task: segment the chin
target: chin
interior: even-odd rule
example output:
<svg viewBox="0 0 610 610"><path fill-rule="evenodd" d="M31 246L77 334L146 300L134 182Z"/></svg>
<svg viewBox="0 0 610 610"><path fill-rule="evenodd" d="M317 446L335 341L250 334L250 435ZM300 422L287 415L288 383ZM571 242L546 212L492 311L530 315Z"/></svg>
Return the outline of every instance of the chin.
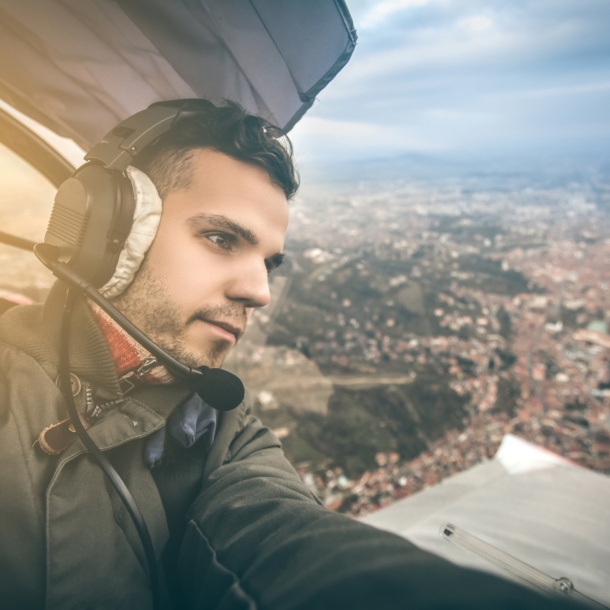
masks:
<svg viewBox="0 0 610 610"><path fill-rule="evenodd" d="M224 341L204 342L192 342L178 341L164 337L151 337L157 344L174 358L184 365L194 368L205 366L212 368L220 368L223 362L231 350L233 346Z"/></svg>
<svg viewBox="0 0 610 610"><path fill-rule="evenodd" d="M215 342L212 346L208 345L204 348L194 348L189 351L191 361L197 363L195 366L207 366L211 368L220 368L233 347L224 342Z"/></svg>

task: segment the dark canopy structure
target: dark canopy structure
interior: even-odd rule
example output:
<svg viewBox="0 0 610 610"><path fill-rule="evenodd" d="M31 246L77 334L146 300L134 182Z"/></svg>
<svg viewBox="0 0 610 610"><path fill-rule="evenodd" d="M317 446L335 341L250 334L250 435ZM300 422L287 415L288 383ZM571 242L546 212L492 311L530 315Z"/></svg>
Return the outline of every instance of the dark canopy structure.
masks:
<svg viewBox="0 0 610 610"><path fill-rule="evenodd" d="M87 150L119 121L157 101L180 98L203 97L215 101L228 97L288 132L314 101L315 97L350 59L357 38L344 0L0 0L0 98L60 135L71 138Z"/></svg>

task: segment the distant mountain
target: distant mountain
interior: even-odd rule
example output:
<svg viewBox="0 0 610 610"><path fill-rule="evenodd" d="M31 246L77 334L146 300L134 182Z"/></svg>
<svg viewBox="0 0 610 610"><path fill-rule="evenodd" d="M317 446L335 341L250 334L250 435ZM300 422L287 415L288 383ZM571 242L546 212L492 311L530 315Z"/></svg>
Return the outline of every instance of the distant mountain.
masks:
<svg viewBox="0 0 610 610"><path fill-rule="evenodd" d="M504 156L441 153L435 154L408 153L396 156L369 158L350 161L336 161L304 164L302 168L304 183L341 185L363 183L413 182L447 186L454 184L462 188L477 190L517 190L527 188L565 188L573 184L586 184L603 193L610 193L610 154L585 153L572 157L526 155Z"/></svg>

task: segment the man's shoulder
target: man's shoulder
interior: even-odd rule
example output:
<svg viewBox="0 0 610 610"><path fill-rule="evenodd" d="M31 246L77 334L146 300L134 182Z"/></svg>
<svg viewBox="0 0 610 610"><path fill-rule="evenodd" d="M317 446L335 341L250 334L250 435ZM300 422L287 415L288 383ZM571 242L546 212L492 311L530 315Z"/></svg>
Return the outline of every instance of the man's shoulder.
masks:
<svg viewBox="0 0 610 610"><path fill-rule="evenodd" d="M6 378L13 366L18 366L23 370L29 368L40 368L40 362L45 362L45 354L49 349L45 349L44 341L40 333L43 305L22 305L10 309L0 317L0 375ZM18 380L9 374L8 378L23 383L24 379L20 376Z"/></svg>
<svg viewBox="0 0 610 610"><path fill-rule="evenodd" d="M27 351L27 346L32 343L40 343L40 334L42 327L43 305L39 304L32 305L22 305L14 307L5 312L0 318L0 348L7 349L5 348L10 347Z"/></svg>
<svg viewBox="0 0 610 610"><path fill-rule="evenodd" d="M42 358L45 350L40 350L33 338L28 340L21 319L22 312L12 311L21 308L14 308L2 316L1 322L0 345L0 442L3 459L9 454L21 451L15 443L17 430L28 439L35 439L41 431L51 423L58 420L60 394L55 384L56 371L53 364L40 358L36 358L36 350ZM36 311L33 312L24 312L29 316Z"/></svg>

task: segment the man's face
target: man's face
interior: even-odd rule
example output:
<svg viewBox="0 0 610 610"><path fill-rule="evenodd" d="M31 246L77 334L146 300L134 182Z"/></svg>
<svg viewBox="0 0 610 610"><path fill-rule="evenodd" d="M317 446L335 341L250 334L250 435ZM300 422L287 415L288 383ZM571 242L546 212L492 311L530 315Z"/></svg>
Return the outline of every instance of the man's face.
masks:
<svg viewBox="0 0 610 610"><path fill-rule="evenodd" d="M116 306L157 343L176 358L188 365L218 367L242 334L253 308L266 305L270 298L268 279L269 270L281 263L283 242L288 223L288 204L282 189L273 184L265 171L211 150L203 149L194 152L192 162L192 181L188 188L170 193L163 202L163 210L158 231L141 268L128 290L115 301Z"/></svg>

